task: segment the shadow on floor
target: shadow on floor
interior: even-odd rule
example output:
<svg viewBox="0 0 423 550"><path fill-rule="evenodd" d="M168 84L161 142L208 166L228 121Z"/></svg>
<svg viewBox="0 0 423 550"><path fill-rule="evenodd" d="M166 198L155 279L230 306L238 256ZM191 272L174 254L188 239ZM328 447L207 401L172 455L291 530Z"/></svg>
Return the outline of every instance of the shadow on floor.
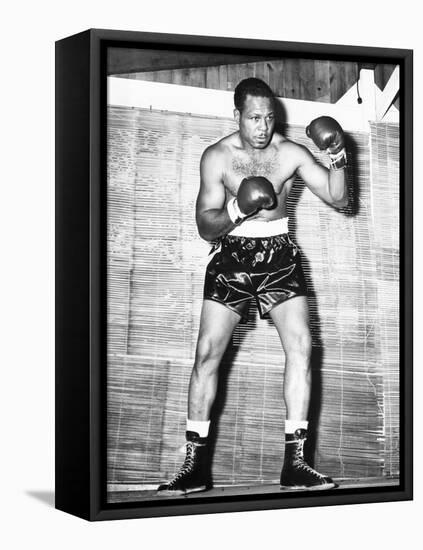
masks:
<svg viewBox="0 0 423 550"><path fill-rule="evenodd" d="M27 495L37 500L50 507L54 508L55 504L55 492L53 491L42 491L28 490L30 491L26 491L26 495Z"/></svg>

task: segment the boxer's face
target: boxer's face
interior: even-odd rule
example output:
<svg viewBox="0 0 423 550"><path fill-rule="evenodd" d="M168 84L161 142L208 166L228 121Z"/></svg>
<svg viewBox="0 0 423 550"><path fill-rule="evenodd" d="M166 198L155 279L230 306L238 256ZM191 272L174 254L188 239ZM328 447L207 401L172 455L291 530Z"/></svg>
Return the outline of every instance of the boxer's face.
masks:
<svg viewBox="0 0 423 550"><path fill-rule="evenodd" d="M274 105L272 99L265 97L256 97L247 95L242 112L235 110L235 120L238 122L241 139L250 146L257 149L263 149L269 144L273 134L275 123Z"/></svg>

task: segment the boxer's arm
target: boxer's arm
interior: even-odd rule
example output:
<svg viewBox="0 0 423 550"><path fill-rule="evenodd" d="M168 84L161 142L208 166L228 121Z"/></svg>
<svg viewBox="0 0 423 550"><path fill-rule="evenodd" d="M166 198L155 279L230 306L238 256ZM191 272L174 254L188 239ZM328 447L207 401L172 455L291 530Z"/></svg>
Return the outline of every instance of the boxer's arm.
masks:
<svg viewBox="0 0 423 550"><path fill-rule="evenodd" d="M306 186L316 195L324 201L337 208L342 208L348 206L348 193L345 175L345 170L341 169L340 170L328 169L318 164L311 153L304 147L299 145L296 151L297 173L303 180Z"/></svg>
<svg viewBox="0 0 423 550"><path fill-rule="evenodd" d="M235 227L229 216L227 209L225 206L226 194L223 182L223 154L215 149L214 147L210 147L203 153L200 164L200 189L197 197L196 206L196 221L198 230L201 237L208 241L212 241L225 234Z"/></svg>

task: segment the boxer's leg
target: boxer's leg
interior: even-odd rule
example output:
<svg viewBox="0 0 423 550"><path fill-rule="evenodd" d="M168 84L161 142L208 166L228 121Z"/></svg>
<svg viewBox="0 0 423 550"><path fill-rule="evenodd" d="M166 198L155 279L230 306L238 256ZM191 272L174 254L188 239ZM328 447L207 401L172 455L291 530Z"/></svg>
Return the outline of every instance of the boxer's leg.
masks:
<svg viewBox="0 0 423 550"><path fill-rule="evenodd" d="M235 327L241 318L241 315L216 301L205 299L203 305L201 314L195 361L190 380L188 404L188 420L201 423L209 420L211 408L215 398L217 387L219 365ZM170 482L160 485L157 494L163 496L183 495L189 493L203 491L210 487L210 459L208 451L207 433L203 434L187 426L186 439L186 458L181 468Z"/></svg>
<svg viewBox="0 0 423 550"><path fill-rule="evenodd" d="M239 314L218 302L212 300L204 299L200 321L200 325L196 351L195 361L190 380L188 402L188 419L195 421L204 421L209 420L211 410L216 394L218 378L218 371L221 360L231 338L233 331L241 318Z"/></svg>
<svg viewBox="0 0 423 550"><path fill-rule="evenodd" d="M299 296L290 299L276 306L270 313L277 329L286 354L284 393L287 415L285 426L285 451L284 462L281 474L280 485L300 489L329 489L336 486L332 479L319 473L308 465L304 459L304 444L307 438L307 420L311 388L311 354L312 344L309 326L309 319L307 299L305 296Z"/></svg>
<svg viewBox="0 0 423 550"><path fill-rule="evenodd" d="M311 381L311 367L310 363L312 344L309 326L309 316L307 298L303 296L299 296L290 299L276 306L271 310L270 315L276 327L284 349L286 357L284 387L284 397L288 420L306 420L310 401Z"/></svg>

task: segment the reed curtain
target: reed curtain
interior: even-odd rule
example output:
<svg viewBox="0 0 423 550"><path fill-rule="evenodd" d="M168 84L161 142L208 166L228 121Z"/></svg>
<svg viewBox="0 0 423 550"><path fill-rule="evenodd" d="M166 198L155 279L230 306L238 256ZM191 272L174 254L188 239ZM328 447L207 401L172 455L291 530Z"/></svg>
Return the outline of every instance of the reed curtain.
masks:
<svg viewBox="0 0 423 550"><path fill-rule="evenodd" d="M203 277L210 247L197 234L194 214L199 182L199 160L204 148L236 129L232 120L112 106L108 108L107 255L108 273L107 451L108 483L148 485L168 479L179 468L184 456L177 451L184 441L188 383L194 357L202 299ZM350 161L348 172L351 200L348 209L338 211L325 204L296 180L290 199L290 230L301 249L309 290L310 317L313 340L313 397L311 405L311 441L316 468L337 478L392 476L398 474L399 306L399 226L398 125L380 123L371 125L371 133L348 133ZM213 410L213 478L215 484L267 483L278 480L283 457L283 426L285 411L282 395L285 357L273 322L260 320L254 305L250 309L248 323L239 325L221 364L219 395ZM319 161L324 161L300 126L285 127L286 136L309 147Z"/></svg>

